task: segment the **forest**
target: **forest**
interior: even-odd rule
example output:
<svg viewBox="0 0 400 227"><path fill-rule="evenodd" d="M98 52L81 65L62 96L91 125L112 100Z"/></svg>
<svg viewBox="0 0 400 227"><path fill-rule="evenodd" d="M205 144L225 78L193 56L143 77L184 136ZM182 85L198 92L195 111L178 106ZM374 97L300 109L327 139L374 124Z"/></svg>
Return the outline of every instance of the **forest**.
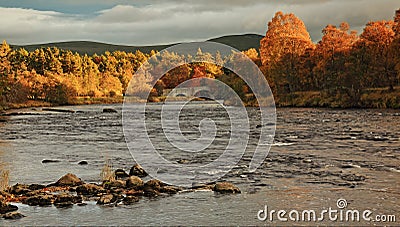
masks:
<svg viewBox="0 0 400 227"><path fill-rule="evenodd" d="M361 34L351 30L349 24L343 21L339 26L327 25L322 31L323 37L317 44L312 41L304 23L293 14L276 13L270 22L265 36L261 41L259 51L253 48L243 52L261 69L273 91L277 106L330 107L350 108L354 107L371 108L400 108L400 9L395 12L394 19L389 21L371 21L366 24ZM122 102L123 96L127 91L129 82L133 79L142 84L137 89L151 89L150 101L162 101L163 90L172 88L189 79L206 77L217 79L232 87L248 106L258 105L248 86L235 74L220 66L202 62L190 64L185 64L170 71L159 80L154 87L146 88L148 80L133 78L137 69L152 56L156 54L156 50L145 54L139 51L134 53L121 51L107 52L100 55L95 54L90 56L56 48L40 48L30 52L22 48L14 49L4 40L0 48L0 109L39 105L58 105L91 103ZM200 48L196 56L181 56L175 53L165 52L159 61L184 61L188 58L203 60L212 59L218 62L231 61L234 55L224 59L217 53L203 53Z"/></svg>

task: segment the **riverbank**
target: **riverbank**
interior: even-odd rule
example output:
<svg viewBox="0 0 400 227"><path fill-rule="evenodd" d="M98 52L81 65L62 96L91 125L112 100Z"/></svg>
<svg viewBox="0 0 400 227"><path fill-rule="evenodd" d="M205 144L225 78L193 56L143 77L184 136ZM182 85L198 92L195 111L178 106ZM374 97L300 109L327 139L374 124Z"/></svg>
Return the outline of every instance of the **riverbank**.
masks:
<svg viewBox="0 0 400 227"><path fill-rule="evenodd" d="M296 92L285 95L280 95L275 97L275 103L276 107L321 108L344 108L377 109L400 109L400 87L395 87L392 89L388 88L370 89L363 90L356 98L346 93L329 96L320 91L314 91ZM78 97L70 101L64 105L60 105L43 101L29 100L22 103L8 103L0 105L0 111L4 111L12 109L17 109L39 107L52 107L71 105L113 104L125 102L123 96L118 97L100 97L96 98L88 97ZM148 102L164 102L166 98L165 96L161 96L157 97L151 97ZM245 106L257 106L256 100L244 101ZM175 100L187 100L184 98L178 98Z"/></svg>

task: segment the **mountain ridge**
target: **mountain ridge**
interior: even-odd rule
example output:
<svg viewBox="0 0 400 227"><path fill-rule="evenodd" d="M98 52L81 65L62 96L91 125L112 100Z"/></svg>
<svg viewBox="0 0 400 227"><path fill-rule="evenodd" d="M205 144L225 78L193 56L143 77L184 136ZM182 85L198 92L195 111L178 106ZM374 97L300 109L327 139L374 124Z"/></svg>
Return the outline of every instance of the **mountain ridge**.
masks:
<svg viewBox="0 0 400 227"><path fill-rule="evenodd" d="M14 48L23 48L29 51L34 51L35 49L51 47L56 47L60 49L67 50L81 54L93 55L94 54L102 54L107 51L111 52L115 51L136 52L137 49L144 53L148 53L152 50L160 51L166 48L170 47L179 43L160 45L136 46L112 44L94 41L65 41L63 42L55 42L39 44L19 45L10 45ZM242 34L240 35L227 35L219 37L208 39L207 41L215 42L227 45L237 49L241 51L249 49L254 48L258 50L260 45L260 41L264 36L257 34Z"/></svg>

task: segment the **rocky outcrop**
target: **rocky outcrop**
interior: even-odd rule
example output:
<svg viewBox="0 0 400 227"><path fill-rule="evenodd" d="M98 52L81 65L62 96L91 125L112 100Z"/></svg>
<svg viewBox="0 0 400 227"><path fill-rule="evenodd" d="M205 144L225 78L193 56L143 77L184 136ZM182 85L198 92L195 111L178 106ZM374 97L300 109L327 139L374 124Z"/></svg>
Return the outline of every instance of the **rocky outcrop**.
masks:
<svg viewBox="0 0 400 227"><path fill-rule="evenodd" d="M217 182L214 187L214 191L220 193L241 193L240 189L236 186L231 183L225 182Z"/></svg>

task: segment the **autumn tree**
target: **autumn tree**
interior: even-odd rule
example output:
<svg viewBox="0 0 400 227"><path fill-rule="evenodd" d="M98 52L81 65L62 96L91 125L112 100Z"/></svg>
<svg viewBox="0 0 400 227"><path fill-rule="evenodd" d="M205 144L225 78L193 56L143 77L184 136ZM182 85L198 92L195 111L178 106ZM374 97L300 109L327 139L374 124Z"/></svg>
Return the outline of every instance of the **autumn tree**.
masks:
<svg viewBox="0 0 400 227"><path fill-rule="evenodd" d="M331 25L326 26L323 30L323 35L322 40L318 43L314 52L314 59L316 66L313 73L314 77L313 79L315 86L325 90L329 93L335 93L342 86L349 86L345 84L347 73L346 61L353 45L358 39L356 32L349 30L349 25L344 22L338 27Z"/></svg>
<svg viewBox="0 0 400 227"><path fill-rule="evenodd" d="M300 57L304 54L307 49L313 49L314 45L311 40L310 36L303 22L293 14L284 14L281 12L277 12L272 20L268 24L268 29L265 36L260 43L260 53L263 66L263 70L266 75L269 82L274 81L276 92L281 93L285 93L296 90L295 86L299 76L296 68L299 63Z"/></svg>

